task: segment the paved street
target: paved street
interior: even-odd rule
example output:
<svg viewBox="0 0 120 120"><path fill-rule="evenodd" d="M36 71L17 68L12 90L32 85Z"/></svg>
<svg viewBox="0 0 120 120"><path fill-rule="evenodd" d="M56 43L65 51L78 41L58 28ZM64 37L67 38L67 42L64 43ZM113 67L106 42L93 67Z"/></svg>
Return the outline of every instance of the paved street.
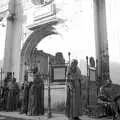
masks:
<svg viewBox="0 0 120 120"><path fill-rule="evenodd" d="M0 120L48 120L47 114L46 114L43 116L27 116L23 114L19 114L18 112L0 112ZM49 118L49 120L67 120L69 119L62 114L53 114L52 118ZM81 117L82 120L113 120L109 118L102 118L96 119L98 118L89 117L84 115L84 116Z"/></svg>

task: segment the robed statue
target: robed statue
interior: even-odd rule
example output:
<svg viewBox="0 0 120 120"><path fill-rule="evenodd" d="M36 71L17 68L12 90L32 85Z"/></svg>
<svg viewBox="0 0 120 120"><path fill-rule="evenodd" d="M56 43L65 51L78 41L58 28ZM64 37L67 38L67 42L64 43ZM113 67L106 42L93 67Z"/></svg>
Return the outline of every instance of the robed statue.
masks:
<svg viewBox="0 0 120 120"><path fill-rule="evenodd" d="M66 109L66 113L67 117L71 118L73 120L79 120L79 116L81 115L81 72L78 66L76 65L78 65L78 61L76 59L74 60L73 60L69 68L68 69L67 78L68 76L67 80L68 78L67 85L67 94Z"/></svg>

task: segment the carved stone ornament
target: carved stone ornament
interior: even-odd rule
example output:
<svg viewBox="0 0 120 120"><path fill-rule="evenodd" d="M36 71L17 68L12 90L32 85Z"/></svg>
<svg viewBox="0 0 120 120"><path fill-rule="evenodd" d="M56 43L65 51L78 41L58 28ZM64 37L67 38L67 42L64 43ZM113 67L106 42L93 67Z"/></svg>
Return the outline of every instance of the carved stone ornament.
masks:
<svg viewBox="0 0 120 120"><path fill-rule="evenodd" d="M90 65L91 67L95 67L95 61L93 57L90 57Z"/></svg>
<svg viewBox="0 0 120 120"><path fill-rule="evenodd" d="M40 5L44 4L44 0L31 0L31 2L35 5Z"/></svg>

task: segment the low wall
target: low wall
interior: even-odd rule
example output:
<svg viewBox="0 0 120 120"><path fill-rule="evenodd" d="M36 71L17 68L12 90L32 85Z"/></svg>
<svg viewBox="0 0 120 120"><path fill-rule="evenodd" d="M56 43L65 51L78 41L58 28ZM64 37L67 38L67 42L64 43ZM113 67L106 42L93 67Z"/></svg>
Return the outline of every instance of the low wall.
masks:
<svg viewBox="0 0 120 120"><path fill-rule="evenodd" d="M51 106L53 109L54 105L55 105L59 103L59 104L62 103L60 104L65 103L65 97L66 99L65 95L66 97L65 86L63 85L55 85L51 87ZM48 90L46 85L44 93L44 100L45 108L49 107L48 106Z"/></svg>
<svg viewBox="0 0 120 120"><path fill-rule="evenodd" d="M66 97L66 90L65 85L52 85L51 88L51 106L53 109L56 105L60 104L64 105L63 104L65 105ZM81 91L82 95L81 98L82 96L82 106L83 108L86 107L87 103L87 86L86 81L82 81L82 93ZM44 95L45 93L44 98L45 109L46 108L48 107L48 90L46 85L45 88Z"/></svg>

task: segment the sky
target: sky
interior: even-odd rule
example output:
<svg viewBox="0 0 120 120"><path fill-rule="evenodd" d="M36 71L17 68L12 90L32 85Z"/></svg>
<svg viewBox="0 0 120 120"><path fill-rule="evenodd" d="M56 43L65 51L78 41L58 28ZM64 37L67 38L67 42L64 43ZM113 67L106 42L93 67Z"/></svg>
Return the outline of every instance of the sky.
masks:
<svg viewBox="0 0 120 120"><path fill-rule="evenodd" d="M62 2L61 3L58 7L62 8L62 10L58 12L58 17L66 20L65 23L60 25L56 26L56 28L60 34L61 35L53 35L46 38L41 42L39 43L38 48L38 49L42 49L46 51L46 52L50 52L55 55L55 51L61 51L63 52L66 59L68 58L67 54L70 50L72 58L85 59L86 55L89 56L95 56L95 47L94 28L94 21L93 17L94 17L93 11L93 7L92 0L67 0ZM118 15L120 10L119 4L120 6L120 0L106 0L106 5L107 25L107 30L109 50L110 61L116 62L120 62L120 26L120 16ZM46 44L48 44L50 45L46 47ZM69 1L69 4L67 4L68 2L66 1ZM64 3L64 7L63 5Z"/></svg>
<svg viewBox="0 0 120 120"><path fill-rule="evenodd" d="M60 24L56 26L54 26L59 34L57 35L52 35L45 38L38 44L37 48L46 52L48 52L54 55L57 51L63 52L64 57L68 60L68 52L71 52L71 58L77 58L78 60L83 59L85 60L86 55L87 56L95 56L95 45L94 30L93 11L93 7L92 0L56 0L57 2L57 17L65 20L65 22ZM109 45L109 49L110 61L119 62L120 58L120 21L119 23L120 19L119 13L120 9L119 4L120 6L120 0L106 0L106 4L107 22L107 28ZM5 33L6 27L3 27L0 22L0 60L2 60L4 56L5 37Z"/></svg>
<svg viewBox="0 0 120 120"><path fill-rule="evenodd" d="M106 3L107 7L106 5L107 20L107 30L108 34L109 48L110 60L116 62L120 62L120 18L119 13L120 9L119 4L120 6L120 0L106 0Z"/></svg>
<svg viewBox="0 0 120 120"><path fill-rule="evenodd" d="M56 50L59 51L63 52L65 58L68 59L68 52L71 52L71 58L84 59L85 59L86 55L95 56L95 48L94 35L93 16L93 11L92 7L91 0L78 0L80 1L74 0L65 0L67 1L62 0L61 1L57 7L59 11L57 13L57 17L65 20L65 22L54 27L57 29L58 35L53 35L46 38L38 45L38 49L42 49L46 51L46 52L50 52L54 54L55 54ZM48 43L50 45L45 48L45 45Z"/></svg>

